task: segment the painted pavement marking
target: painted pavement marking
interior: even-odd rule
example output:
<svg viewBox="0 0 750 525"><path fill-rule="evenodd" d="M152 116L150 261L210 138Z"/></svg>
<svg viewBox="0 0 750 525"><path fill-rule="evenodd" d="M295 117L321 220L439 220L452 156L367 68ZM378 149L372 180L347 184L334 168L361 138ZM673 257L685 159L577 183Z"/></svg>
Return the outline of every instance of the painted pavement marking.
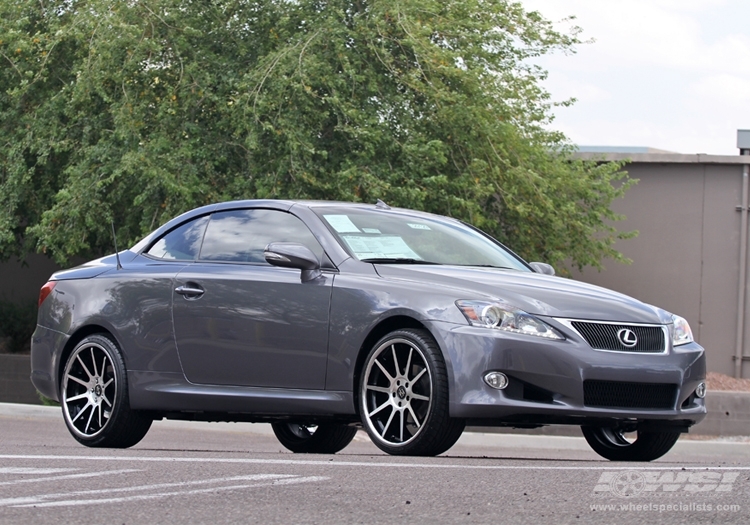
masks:
<svg viewBox="0 0 750 525"><path fill-rule="evenodd" d="M157 499L174 496L195 495L223 491L247 489L261 487L289 485L329 480L329 477L315 476L309 476L305 477L285 474L256 474L185 482L167 483L107 489L100 489L51 494L43 494L23 497L0 499L0 506L25 507L57 507L119 503ZM94 498L84 499L79 496L110 495L121 493L160 490L180 487L187 490L176 490L159 492L147 494L139 494L116 497ZM187 488L199 485L219 485L208 488L194 489ZM229 485L221 485L238 481L253 481L257 483L249 483ZM70 499L73 495L79 497Z"/></svg>

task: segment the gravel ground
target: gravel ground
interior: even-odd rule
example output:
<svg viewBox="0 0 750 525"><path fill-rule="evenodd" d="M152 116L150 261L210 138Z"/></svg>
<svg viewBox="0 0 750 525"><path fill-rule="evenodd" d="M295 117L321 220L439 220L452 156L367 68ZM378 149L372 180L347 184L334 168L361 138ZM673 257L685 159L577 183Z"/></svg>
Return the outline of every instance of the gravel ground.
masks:
<svg viewBox="0 0 750 525"><path fill-rule="evenodd" d="M708 390L723 391L727 391L750 392L750 379L739 379L723 374L712 372L707 373L707 384Z"/></svg>

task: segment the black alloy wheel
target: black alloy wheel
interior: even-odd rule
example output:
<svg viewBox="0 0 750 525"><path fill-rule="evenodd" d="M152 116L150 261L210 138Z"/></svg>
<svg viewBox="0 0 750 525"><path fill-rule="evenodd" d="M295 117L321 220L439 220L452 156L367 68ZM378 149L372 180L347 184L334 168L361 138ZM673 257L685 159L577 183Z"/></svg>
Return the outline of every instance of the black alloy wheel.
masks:
<svg viewBox="0 0 750 525"><path fill-rule="evenodd" d="M124 362L116 343L108 336L101 333L84 338L75 348L66 361L62 376L60 399L65 422L74 439L87 446L94 447L127 448L136 444L147 434L153 419L142 413L131 410L129 404L127 379Z"/></svg>
<svg viewBox="0 0 750 525"><path fill-rule="evenodd" d="M362 423L374 444L387 453L397 455L434 456L444 452L454 445L461 435L465 426L465 421L449 417L448 407L448 378L442 354L436 342L426 330L414 329L396 330L385 336L375 345L366 358L360 381L359 394L359 407Z"/></svg>

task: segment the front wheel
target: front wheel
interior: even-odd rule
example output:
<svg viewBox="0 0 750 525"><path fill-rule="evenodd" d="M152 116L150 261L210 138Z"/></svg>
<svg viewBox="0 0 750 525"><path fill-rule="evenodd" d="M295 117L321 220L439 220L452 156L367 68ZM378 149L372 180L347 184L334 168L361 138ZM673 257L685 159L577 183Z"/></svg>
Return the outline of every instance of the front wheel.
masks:
<svg viewBox="0 0 750 525"><path fill-rule="evenodd" d="M136 444L147 434L153 420L142 413L131 410L129 404L127 379L124 362L117 346L111 338L101 333L85 337L75 348L66 361L61 382L61 394L60 398L65 422L72 436L83 445L94 447L127 448Z"/></svg>
<svg viewBox="0 0 750 525"><path fill-rule="evenodd" d="M609 427L598 427L582 426L581 429L586 440L593 450L601 456L612 461L652 461L664 455L672 448L679 438L680 432L649 432L638 430L635 439L629 439L623 430Z"/></svg>
<svg viewBox="0 0 750 525"><path fill-rule="evenodd" d="M461 437L465 424L464 420L450 418L448 408L449 396L446 366L439 348L428 331L416 329L396 330L385 336L375 345L366 358L359 386L359 409L363 425L376 446L389 454L398 455L433 456L445 452Z"/></svg>
<svg viewBox="0 0 750 525"><path fill-rule="evenodd" d="M345 448L355 437L357 429L353 427L339 424L306 425L286 422L272 424L273 431L280 443L289 450L295 453L308 453L333 454Z"/></svg>

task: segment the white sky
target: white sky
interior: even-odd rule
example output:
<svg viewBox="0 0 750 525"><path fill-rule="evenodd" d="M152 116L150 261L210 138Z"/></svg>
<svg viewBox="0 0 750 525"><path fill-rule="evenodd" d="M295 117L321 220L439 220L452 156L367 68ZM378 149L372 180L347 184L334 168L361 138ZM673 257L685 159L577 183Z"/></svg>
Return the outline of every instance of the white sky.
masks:
<svg viewBox="0 0 750 525"><path fill-rule="evenodd" d="M628 146L644 146L683 153L736 154L736 129L750 129L750 0L520 0L526 9L540 11L547 19L557 22L573 14L577 20L557 26L562 29L576 24L583 29L581 40L594 39L593 43L580 45L574 55L554 54L537 62L550 73L545 85L555 101L575 97L578 101L570 108L555 108L556 118L552 127L563 132L577 145Z"/></svg>

